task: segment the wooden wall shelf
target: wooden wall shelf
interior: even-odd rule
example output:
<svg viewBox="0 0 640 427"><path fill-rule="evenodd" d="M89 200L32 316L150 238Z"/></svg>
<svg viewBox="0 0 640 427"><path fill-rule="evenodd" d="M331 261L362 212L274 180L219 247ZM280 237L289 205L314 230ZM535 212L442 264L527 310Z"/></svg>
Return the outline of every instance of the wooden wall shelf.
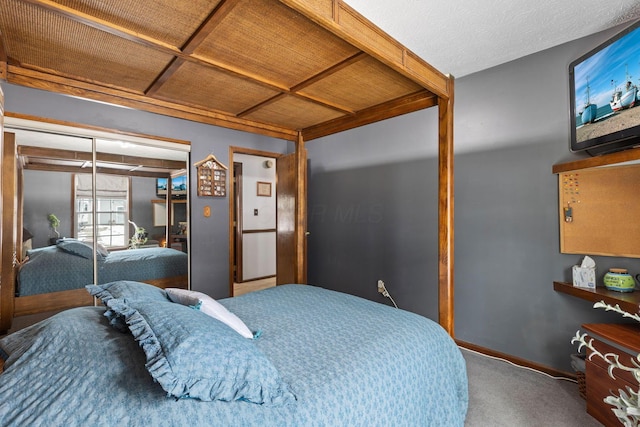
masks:
<svg viewBox="0 0 640 427"><path fill-rule="evenodd" d="M608 304L613 305L619 304L620 308L630 313L637 313L640 305L640 291L630 292L626 293L607 290L605 287L598 287L594 290L583 288L575 287L570 283L554 281L554 290L563 293L577 297L594 303L596 302L603 301Z"/></svg>

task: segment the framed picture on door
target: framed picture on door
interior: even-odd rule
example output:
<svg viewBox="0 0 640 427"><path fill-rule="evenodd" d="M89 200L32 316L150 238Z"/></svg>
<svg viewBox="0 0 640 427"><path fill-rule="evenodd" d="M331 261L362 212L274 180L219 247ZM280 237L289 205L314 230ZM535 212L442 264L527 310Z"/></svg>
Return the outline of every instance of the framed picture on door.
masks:
<svg viewBox="0 0 640 427"><path fill-rule="evenodd" d="M271 195L271 183L269 182L262 182L258 181L257 184L257 196L261 196L270 197Z"/></svg>

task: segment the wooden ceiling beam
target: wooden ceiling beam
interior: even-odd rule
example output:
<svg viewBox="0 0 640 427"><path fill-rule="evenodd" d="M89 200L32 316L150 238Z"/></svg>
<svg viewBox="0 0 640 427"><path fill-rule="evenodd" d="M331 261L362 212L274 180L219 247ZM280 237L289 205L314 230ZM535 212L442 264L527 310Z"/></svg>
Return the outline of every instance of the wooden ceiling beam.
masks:
<svg viewBox="0 0 640 427"><path fill-rule="evenodd" d="M290 93L290 95L321 106L327 108L337 111L342 114L353 116L355 112L343 106L331 103L324 100L316 99L310 96L294 93ZM237 117L244 117L287 96L288 94L280 93L237 114Z"/></svg>
<svg viewBox="0 0 640 427"><path fill-rule="evenodd" d="M351 116L355 115L355 111L344 106L322 99L314 97L309 95L305 95L298 93L292 93L291 95L305 100L316 104L339 112L346 115Z"/></svg>
<svg viewBox="0 0 640 427"><path fill-rule="evenodd" d="M289 90L290 94L304 100L310 101L319 105L330 108L351 116L356 113L347 107L341 106L331 102L299 93L299 91L322 79L366 58L366 54L362 52L358 52L350 57L326 69L306 80L294 86ZM282 98L284 94L281 93L238 114L238 117L243 117L253 112Z"/></svg>
<svg viewBox="0 0 640 427"><path fill-rule="evenodd" d="M93 157L91 152L86 152L70 150L66 150L20 145L17 148L17 152L19 156L29 156L33 157L63 160L90 161L93 161Z"/></svg>
<svg viewBox="0 0 640 427"><path fill-rule="evenodd" d="M422 109L432 107L438 104L438 97L430 92L425 90L382 104L356 112L355 117L343 117L306 128L302 132L305 141L308 141L336 133L379 121L394 117Z"/></svg>
<svg viewBox="0 0 640 427"><path fill-rule="evenodd" d="M249 108L237 114L237 117L244 117L258 110L279 100L285 97L286 95L282 93L280 93L268 99Z"/></svg>
<svg viewBox="0 0 640 427"><path fill-rule="evenodd" d="M321 106L332 109L346 115L351 116L355 115L355 111L345 106L334 103L327 100L300 93L301 90L353 64L362 60L369 56L362 52L358 52L350 57L320 72L308 79L294 86L290 90L290 94L304 100L309 101ZM249 110L254 111L262 104L260 104ZM271 100L265 101L269 103Z"/></svg>
<svg viewBox="0 0 640 427"><path fill-rule="evenodd" d="M98 152L96 155L96 161L124 165L150 167L176 170L185 169L185 161L180 161L134 156L130 156ZM82 152L70 150L53 149L49 148L20 145L18 147L18 154L22 156L60 160L93 161L92 152Z"/></svg>
<svg viewBox="0 0 640 427"><path fill-rule="evenodd" d="M203 22L181 49L184 54L192 54L201 44L204 40L212 34L215 29L222 21L236 6L240 0L222 0Z"/></svg>
<svg viewBox="0 0 640 427"><path fill-rule="evenodd" d="M8 65L8 81L15 84L79 97L128 107L140 110L217 126L288 140L295 141L297 137L297 131L269 124L236 117L232 115L193 107L126 92L111 88L24 68Z"/></svg>
<svg viewBox="0 0 640 427"><path fill-rule="evenodd" d="M301 14L335 35L378 60L392 69L421 85L428 90L443 98L449 98L449 78L402 45L348 5L342 0L333 0L321 2L314 0L278 0L282 3Z"/></svg>
<svg viewBox="0 0 640 427"><path fill-rule="evenodd" d="M92 169L80 167L81 166L57 165L38 163L28 163L24 165L24 169L29 170L34 170L52 172L62 172L80 174L92 174ZM132 176L154 178L165 178L169 177L169 173L155 172L133 171L99 167L95 171L100 174Z"/></svg>
<svg viewBox="0 0 640 427"><path fill-rule="evenodd" d="M179 57L174 57L169 63L144 92L146 95L151 97L155 95L157 92L172 75L181 67L184 62L184 59Z"/></svg>
<svg viewBox="0 0 640 427"><path fill-rule="evenodd" d="M310 78L298 84L290 89L291 92L297 92L345 68L366 58L368 56L363 52L358 52L350 57L321 72Z"/></svg>
<svg viewBox="0 0 640 427"><path fill-rule="evenodd" d="M193 33L189 39L180 50L185 55L191 55L197 48L215 29L218 25L235 7L239 0L222 0L208 16L197 30ZM147 95L151 96L156 93L159 89L180 67L186 60L183 56L176 56L167 66L145 92Z"/></svg>

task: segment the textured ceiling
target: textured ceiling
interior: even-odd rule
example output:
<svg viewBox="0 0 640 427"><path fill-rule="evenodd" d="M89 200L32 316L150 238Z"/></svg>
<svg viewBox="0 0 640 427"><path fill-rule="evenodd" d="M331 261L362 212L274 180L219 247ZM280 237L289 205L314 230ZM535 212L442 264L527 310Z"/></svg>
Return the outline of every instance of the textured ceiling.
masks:
<svg viewBox="0 0 640 427"><path fill-rule="evenodd" d="M451 74L457 78L617 26L640 19L640 1L636 0L469 0L358 0L346 0L347 3L411 50L442 72Z"/></svg>

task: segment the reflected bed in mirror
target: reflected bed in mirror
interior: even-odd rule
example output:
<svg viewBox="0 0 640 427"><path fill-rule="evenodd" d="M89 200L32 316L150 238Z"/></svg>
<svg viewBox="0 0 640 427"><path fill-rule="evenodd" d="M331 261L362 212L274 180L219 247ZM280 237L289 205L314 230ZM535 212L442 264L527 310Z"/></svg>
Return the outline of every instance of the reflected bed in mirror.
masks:
<svg viewBox="0 0 640 427"><path fill-rule="evenodd" d="M12 317L84 305L93 305L93 299L83 287L91 283L105 283L116 280L135 280L160 286L188 288L188 253L162 246L173 232L172 228L155 224L151 200L156 198L156 183L158 178L171 180L172 176L183 175L187 179L189 144L184 141L156 139L140 135L121 135L106 130L86 129L38 122L8 115L5 131L14 133L17 147L16 176L18 198L17 227L29 233L30 239L24 239L23 231L17 236L16 245L20 265L15 285L10 293L4 288L1 298L15 298ZM167 212L164 224L173 222L172 212ZM187 222L186 208L189 203L184 199L185 213L180 222ZM52 214L58 219L53 223L48 219ZM2 323L6 330L7 320L3 314Z"/></svg>
<svg viewBox="0 0 640 427"><path fill-rule="evenodd" d="M28 260L22 264L18 276L17 296L25 296L76 289L84 289L85 285L94 283L93 270L93 253L92 244L73 239L61 239L54 245L27 251ZM97 250L98 285L118 280L131 280L186 288L187 266L187 254L170 248L160 247L146 247L142 248L113 251L102 249Z"/></svg>

